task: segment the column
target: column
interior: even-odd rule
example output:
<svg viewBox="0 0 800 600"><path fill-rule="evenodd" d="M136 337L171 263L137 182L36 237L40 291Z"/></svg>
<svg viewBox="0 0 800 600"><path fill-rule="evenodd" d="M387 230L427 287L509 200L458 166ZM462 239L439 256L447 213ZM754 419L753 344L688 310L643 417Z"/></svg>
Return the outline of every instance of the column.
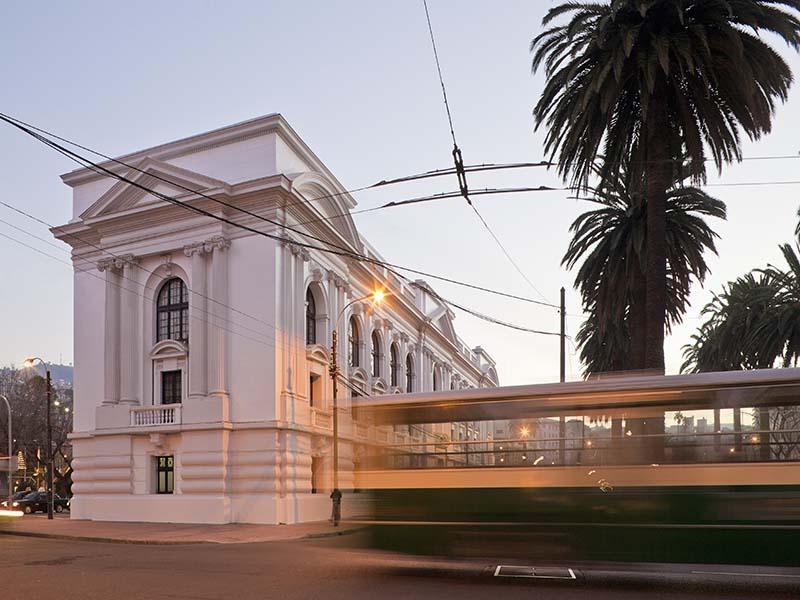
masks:
<svg viewBox="0 0 800 600"><path fill-rule="evenodd" d="M191 259L191 272L189 340L188 372L189 378L189 398L205 398L208 392L207 377L207 331L212 302L207 302L206 264L204 244L198 243L184 247L184 254Z"/></svg>
<svg viewBox="0 0 800 600"><path fill-rule="evenodd" d="M211 297L214 301L210 307L208 371L208 395L224 398L228 397L227 384L227 332L225 326L228 314L228 256L227 251L230 246L230 240L219 236L207 241L204 249L211 252Z"/></svg>
<svg viewBox="0 0 800 600"><path fill-rule="evenodd" d="M282 242L280 248L280 291L278 295L279 309L279 321L276 333L278 339L281 355L281 395L291 392L292 388L291 377L292 373L291 364L291 354L289 330L291 321L291 295L292 267L293 263L291 250L287 242Z"/></svg>
<svg viewBox="0 0 800 600"><path fill-rule="evenodd" d="M103 405L109 405L118 404L120 399L120 341L119 337L120 331L120 285L118 271L115 267L113 259L104 259L97 263L98 270L105 273L105 322L104 345L104 392Z"/></svg>
<svg viewBox="0 0 800 600"><path fill-rule="evenodd" d="M294 382L292 387L296 391L304 389L307 384L300 379L305 377L307 381L306 365L305 322L305 291L304 287L305 277L305 263L310 260L310 255L306 248L294 245L292 249L293 259L293 272L292 293L290 297L292 318L290 331L292 345Z"/></svg>
<svg viewBox="0 0 800 600"><path fill-rule="evenodd" d="M139 297L137 281L138 272L136 263L137 259L132 255L125 255L115 260L115 266L122 269L120 321L120 382L121 402L126 404L139 405L137 389L138 366L141 360L140 352L141 348L138 343L139 302L137 301Z"/></svg>

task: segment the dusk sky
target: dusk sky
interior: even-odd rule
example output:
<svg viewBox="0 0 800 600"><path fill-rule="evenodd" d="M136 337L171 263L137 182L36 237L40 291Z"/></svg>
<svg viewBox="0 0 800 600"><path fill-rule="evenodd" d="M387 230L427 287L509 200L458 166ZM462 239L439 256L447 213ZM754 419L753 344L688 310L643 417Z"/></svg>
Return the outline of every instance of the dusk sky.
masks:
<svg viewBox="0 0 800 600"><path fill-rule="evenodd" d="M0 7L1 111L109 154L123 154L272 112L280 112L347 188L356 188L385 179L451 166L451 142L422 2L291 1L281 2L143 2L3 3ZM556 303L561 285L568 287L568 333L575 334L581 321L579 296L572 288L574 276L559 265L569 241L568 226L590 204L570 199L567 191L478 197L474 202L535 286L536 292L515 270L461 198L355 216L360 231L389 261L521 295ZM473 2L430 0L431 14L456 133L466 164L543 161L543 131L535 133L531 111L543 86L543 74L531 75L529 45L550 2L536 1ZM773 133L758 142L743 144L746 158L788 156L781 160L752 160L726 167L719 178L711 171L709 192L728 203L729 221L711 223L720 236L718 257L708 256L712 274L703 288L696 285L685 323L667 339L667 373L678 372L682 348L699 324L699 311L724 282L768 263L784 265L777 244L793 242L800 185L800 87L793 87L788 104L778 106ZM72 362L72 268L3 237L9 236L69 263L68 247L53 239L47 228L0 206L0 282L0 365L20 364L27 355ZM69 221L72 191L58 177L77 165L11 127L0 125L2 200L57 226ZM558 339L512 331L457 312L456 331L472 346L482 345L497 362L501 384L516 384L558 380ZM431 281L441 295L482 312L527 327L558 332L557 311ZM419 195L457 190L456 178L439 179L354 194L360 209ZM562 185L555 173L533 169L469 177L471 187ZM580 378L579 358L573 353L568 360L568 379ZM799 76L800 59L784 47L776 46ZM728 186L757 181L768 185ZM34 239L13 225L48 241Z"/></svg>

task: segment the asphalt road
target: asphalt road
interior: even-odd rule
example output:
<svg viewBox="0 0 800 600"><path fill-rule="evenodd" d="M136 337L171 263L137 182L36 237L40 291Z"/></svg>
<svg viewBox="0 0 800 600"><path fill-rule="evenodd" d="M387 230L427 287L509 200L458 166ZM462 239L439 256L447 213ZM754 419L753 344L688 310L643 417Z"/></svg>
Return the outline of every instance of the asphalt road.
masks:
<svg viewBox="0 0 800 600"><path fill-rule="evenodd" d="M637 566L565 565L574 569L575 580L501 578L493 576L497 565L479 562L445 562L398 557L359 550L357 535L317 540L252 544L166 546L79 542L0 535L0 598L14 600L49 598L60 600L120 599L173 600L260 599L390 599L456 598L460 600L493 598L550 600L595 599L790 599L800 598L800 570L694 566Z"/></svg>

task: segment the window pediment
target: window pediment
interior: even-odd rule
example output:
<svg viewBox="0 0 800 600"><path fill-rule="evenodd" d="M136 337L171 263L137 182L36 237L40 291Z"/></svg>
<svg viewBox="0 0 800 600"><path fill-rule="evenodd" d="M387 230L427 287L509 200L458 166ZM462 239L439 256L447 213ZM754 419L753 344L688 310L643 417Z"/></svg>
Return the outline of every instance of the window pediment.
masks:
<svg viewBox="0 0 800 600"><path fill-rule="evenodd" d="M165 358L174 358L185 357L188 353L188 346L181 342L172 339L160 341L154 345L150 353L150 359Z"/></svg>

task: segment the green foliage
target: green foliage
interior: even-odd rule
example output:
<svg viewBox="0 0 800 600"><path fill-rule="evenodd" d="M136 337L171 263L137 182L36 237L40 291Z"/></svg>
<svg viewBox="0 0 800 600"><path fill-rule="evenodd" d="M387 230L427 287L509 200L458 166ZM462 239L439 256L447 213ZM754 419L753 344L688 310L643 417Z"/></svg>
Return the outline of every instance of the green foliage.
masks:
<svg viewBox="0 0 800 600"><path fill-rule="evenodd" d="M706 320L684 349L683 371L690 372L771 368L779 361L783 366L796 365L800 356L800 258L790 244L783 244L780 248L786 261L786 269L771 265L747 274L728 284L703 310Z"/></svg>
<svg viewBox="0 0 800 600"><path fill-rule="evenodd" d="M630 181L626 166L589 200L600 207L580 215L570 227L573 236L562 263L572 270L580 263L575 280L576 287L581 292L584 310L589 315L576 335L587 374L632 369L630 310L635 302L643 303L641 285L646 263L646 215L647 203L640 184ZM726 219L726 208L723 202L694 187L686 186L678 179L667 195L667 287L668 291L666 327L679 323L688 305L692 280L703 282L709 270L703 255L706 250L716 253L715 241L718 236L705 221L707 217Z"/></svg>
<svg viewBox="0 0 800 600"><path fill-rule="evenodd" d="M797 50L800 46L800 23L794 11L800 10L799 0L614 0L606 2L563 2L549 11L543 21L546 30L531 41L534 71L544 68L548 81L533 111L538 127L546 124L545 150L557 161L560 174L579 186L586 186L599 154L604 155L599 167L604 180L613 176L626 162L647 173L646 129L653 124L652 103L663 100L667 115L667 130L656 132L661 144L667 145L672 158L686 154L694 181L704 180L706 159L711 157L719 170L724 162L741 159L740 139L742 132L753 140L770 131L776 100L785 101L792 78L789 66L761 35L770 32ZM662 99L653 97L659 82L665 95ZM554 24L564 16L567 22Z"/></svg>
<svg viewBox="0 0 800 600"><path fill-rule="evenodd" d="M631 181L640 182L649 199L647 265L641 300L643 314L639 314L639 299L629 320L629 332L620 329L624 302L610 308L599 299L596 318L606 319L610 310L617 312L616 320L605 322L601 331L607 346L630 336L633 344L629 359L644 356L645 367L663 368L664 323L674 322L676 315L674 299L683 292L682 281L673 272L671 289L668 254L672 243L665 232L666 194L670 184L688 174L695 185L705 181L707 160L713 161L719 171L724 163L741 159L741 136L755 140L770 131L777 101L785 101L792 81L791 68L765 40L766 33L796 49L800 48L800 0L611 0L604 2L563 2L550 9L542 22L546 29L531 42L533 71L544 69L548 81L533 111L537 127L546 126L545 153L556 162L559 174L578 190L589 190L593 175L598 177L600 190L613 186L620 170L627 169Z"/></svg>

